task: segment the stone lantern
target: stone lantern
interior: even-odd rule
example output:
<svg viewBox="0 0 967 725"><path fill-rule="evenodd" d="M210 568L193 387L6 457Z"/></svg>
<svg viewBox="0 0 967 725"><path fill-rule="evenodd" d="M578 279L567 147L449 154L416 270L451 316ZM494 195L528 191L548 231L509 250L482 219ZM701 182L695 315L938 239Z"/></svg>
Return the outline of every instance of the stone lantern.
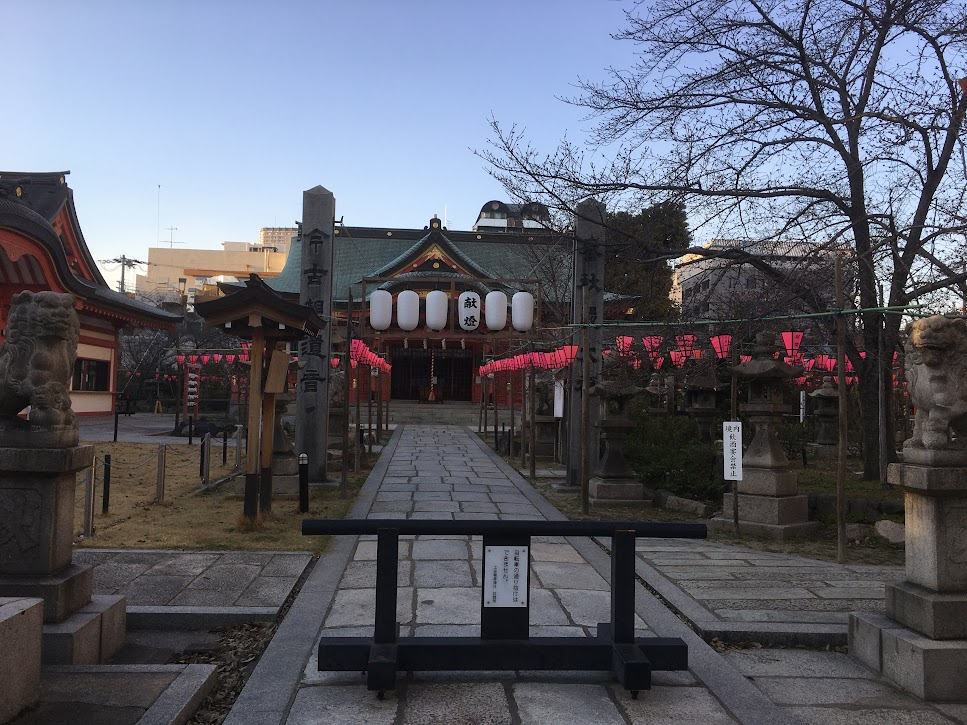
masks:
<svg viewBox="0 0 967 725"><path fill-rule="evenodd" d="M838 456L838 404L839 394L831 376L824 376L821 388L808 394L816 402L814 411L818 422L818 429L815 443L810 446L817 457L829 458Z"/></svg>
<svg viewBox="0 0 967 725"><path fill-rule="evenodd" d="M591 389L591 394L597 396L600 402L600 423L601 437L605 444L605 452L594 475L589 484L591 503L595 505L611 505L629 503L642 503L644 498L644 488L624 455L623 445L633 426L629 411L631 399L645 391L630 380L624 379L601 379Z"/></svg>
<svg viewBox="0 0 967 725"><path fill-rule="evenodd" d="M785 381L800 374L800 370L774 358L774 353L780 349L771 333L759 333L752 360L730 368L738 377L748 379L748 398L740 407L755 429L755 434L743 457L743 479L737 483L740 530L758 536L782 540L811 534L819 527L818 522L808 522L808 496L798 494L798 481L776 436L776 429L783 415L791 409L783 400L783 389ZM729 493L724 496L724 514L711 520L709 526L722 529L733 529L733 494Z"/></svg>
<svg viewBox="0 0 967 725"><path fill-rule="evenodd" d="M714 439L712 428L716 412L717 391L722 388L714 376L713 370L705 370L696 377L686 381L686 412L697 422L703 442L711 443Z"/></svg>

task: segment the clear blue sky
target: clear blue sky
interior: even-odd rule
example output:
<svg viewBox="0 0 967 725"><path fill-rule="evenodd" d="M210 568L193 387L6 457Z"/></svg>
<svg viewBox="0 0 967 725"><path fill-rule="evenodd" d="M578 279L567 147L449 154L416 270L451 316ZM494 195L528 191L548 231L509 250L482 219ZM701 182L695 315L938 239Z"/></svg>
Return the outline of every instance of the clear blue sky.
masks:
<svg viewBox="0 0 967 725"><path fill-rule="evenodd" d="M335 192L338 215L349 225L423 227L434 213L447 216L451 229L469 229L484 201L505 196L470 150L486 146L488 117L521 124L538 145L549 150L564 133L575 139L588 124L579 112L554 98L571 94L577 76L600 79L609 65L627 66L634 48L608 37L621 26L625 4L611 0L564 0L468 2L462 0L253 2L222 0L63 0L0 0L0 42L7 66L0 124L0 171L69 171L83 233L96 260L125 254L146 260L147 248L170 236L192 247L216 247L223 241L255 241L261 226L288 226L301 216L301 192L319 183Z"/></svg>

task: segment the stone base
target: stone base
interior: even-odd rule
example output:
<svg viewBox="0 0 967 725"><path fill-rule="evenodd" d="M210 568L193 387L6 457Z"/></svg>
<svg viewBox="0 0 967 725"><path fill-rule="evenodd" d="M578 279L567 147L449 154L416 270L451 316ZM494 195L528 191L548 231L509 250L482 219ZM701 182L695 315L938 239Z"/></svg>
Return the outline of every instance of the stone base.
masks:
<svg viewBox="0 0 967 725"><path fill-rule="evenodd" d="M43 602L34 598L0 598L0 681L3 693L0 697L0 722L8 722L18 715L21 711L36 704L40 693L41 647L41 636L43 613Z"/></svg>
<svg viewBox="0 0 967 725"><path fill-rule="evenodd" d="M950 702L967 703L967 677L963 676L967 668L967 640L932 640L880 614L852 613L849 622L849 654L919 698L932 702Z"/></svg>
<svg viewBox="0 0 967 725"><path fill-rule="evenodd" d="M808 456L816 459L834 459L838 458L839 445L833 444L827 444L815 443L806 445L807 453Z"/></svg>
<svg viewBox="0 0 967 725"><path fill-rule="evenodd" d="M36 597L44 600L44 623L60 623L71 614L85 606L91 599L93 579L93 568L88 565L71 564L58 573L47 576L15 575L0 575L0 597Z"/></svg>
<svg viewBox="0 0 967 725"><path fill-rule="evenodd" d="M743 479L738 482L738 490L740 494L747 494L760 496L781 497L795 496L798 492L798 478L796 473L790 470L758 468L750 466L746 466L743 471Z"/></svg>
<svg viewBox="0 0 967 725"><path fill-rule="evenodd" d="M63 448L22 448L0 447L0 506L7 524L6 536L0 537L0 574L23 575L47 575L55 573L71 563L76 479L76 473L90 466L93 460L93 446L79 446ZM7 439L0 434L0 438L6 445Z"/></svg>
<svg viewBox="0 0 967 725"><path fill-rule="evenodd" d="M638 503L643 500L643 485L637 481L625 479L604 479L597 477L591 479L589 484L590 500L595 501L612 502L616 501Z"/></svg>
<svg viewBox="0 0 967 725"><path fill-rule="evenodd" d="M930 638L938 640L967 639L967 592L955 593L939 593L913 583L905 581L897 584L887 584L885 588L886 599L885 604L887 616L898 623Z"/></svg>
<svg viewBox="0 0 967 725"><path fill-rule="evenodd" d="M819 522L803 522L783 525L739 520L740 534L775 540L783 541L798 538L814 536L820 527ZM734 532L735 528L732 517L719 516L711 519L707 522L707 528ZM727 512L732 508L726 507Z"/></svg>
<svg viewBox="0 0 967 725"><path fill-rule="evenodd" d="M967 466L967 449L962 448L940 449L928 449L904 445L902 452L904 464L920 465L934 467L962 467Z"/></svg>
<svg viewBox="0 0 967 725"><path fill-rule="evenodd" d="M28 449L69 448L77 446L79 442L79 429L76 423L68 425L48 427L33 426L26 420L16 418L4 420L0 425L0 437L4 441L4 445L11 448Z"/></svg>
<svg viewBox="0 0 967 725"><path fill-rule="evenodd" d="M804 494L788 496L763 496L740 493L738 505L740 523L749 522L777 525L801 524L808 522L808 496ZM725 493L723 500L723 510L730 513L733 511L733 493Z"/></svg>
<svg viewBox="0 0 967 725"><path fill-rule="evenodd" d="M42 656L44 665L66 665L99 664L106 662L119 651L124 642L126 625L126 601L123 596L109 595L94 595L89 604L60 623L43 625Z"/></svg>
<svg viewBox="0 0 967 725"><path fill-rule="evenodd" d="M291 455L273 455L272 460L272 469L274 477L288 476L293 475L298 476L298 461L296 457Z"/></svg>

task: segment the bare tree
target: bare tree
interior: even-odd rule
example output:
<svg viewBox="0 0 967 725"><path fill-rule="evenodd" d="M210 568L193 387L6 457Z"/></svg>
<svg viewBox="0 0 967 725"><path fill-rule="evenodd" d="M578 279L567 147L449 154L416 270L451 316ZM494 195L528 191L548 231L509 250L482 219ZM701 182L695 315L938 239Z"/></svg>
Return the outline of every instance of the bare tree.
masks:
<svg viewBox="0 0 967 725"><path fill-rule="evenodd" d="M956 0L654 0L627 13L627 27L613 37L637 44L637 62L628 70L611 69L605 82L579 81L580 94L568 102L587 108L596 122L588 146L565 141L547 155L532 147L518 128L493 122L492 149L481 153L514 196L565 209L590 196L638 207L671 194L688 204L694 229L734 238L803 240L821 254L847 246L855 273L855 304L865 309L878 307L878 282L885 281L888 306L900 307L964 282L967 274L953 264L955 243L965 233L964 117L967 97L956 79L965 72L967 9ZM858 315L848 354L859 374L866 478L877 476L877 334L884 333L887 358L898 343L901 316L869 312ZM827 302L806 289L801 296L810 309L820 311ZM781 280L783 272L749 258L761 272Z"/></svg>

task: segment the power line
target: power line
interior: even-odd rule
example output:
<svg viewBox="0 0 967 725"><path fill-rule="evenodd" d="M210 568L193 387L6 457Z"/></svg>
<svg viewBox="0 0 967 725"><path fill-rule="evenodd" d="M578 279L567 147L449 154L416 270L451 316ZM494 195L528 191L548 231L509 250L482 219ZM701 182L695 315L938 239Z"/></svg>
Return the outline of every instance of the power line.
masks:
<svg viewBox="0 0 967 725"><path fill-rule="evenodd" d="M121 257L107 260L98 260L102 263L107 264L119 264L121 267L121 276L119 286L119 291L125 294L125 272L127 268L133 268L139 265L146 265L147 263L139 260L128 258L124 255L119 256Z"/></svg>

